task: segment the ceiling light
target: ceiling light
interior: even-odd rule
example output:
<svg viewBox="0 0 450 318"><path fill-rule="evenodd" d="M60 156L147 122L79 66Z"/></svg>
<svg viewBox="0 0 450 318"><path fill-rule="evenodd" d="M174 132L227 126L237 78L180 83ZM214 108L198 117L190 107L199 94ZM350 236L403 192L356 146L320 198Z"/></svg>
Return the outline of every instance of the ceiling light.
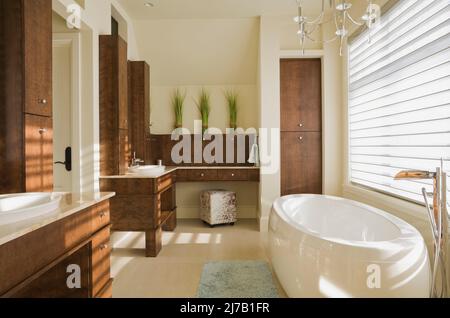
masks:
<svg viewBox="0 0 450 318"><path fill-rule="evenodd" d="M359 21L351 16L349 10L353 7L351 3L344 0L331 0L329 1L331 8L333 11L331 21L325 21L325 0L322 0L322 10L318 17L312 18L303 14L303 0L297 0L298 6L298 14L294 19L295 23L298 24L298 37L299 37L303 54L306 41L329 43L339 39L340 45L340 55L342 55L343 46L348 37L349 31L348 24L352 24L358 26L366 25L370 30L379 21L380 15L380 7L372 2L374 0L364 0L368 3L364 14ZM332 39L324 40L317 40L313 38L313 33L324 24L332 21L335 25L336 29L335 35ZM370 40L370 33L369 35L369 42Z"/></svg>

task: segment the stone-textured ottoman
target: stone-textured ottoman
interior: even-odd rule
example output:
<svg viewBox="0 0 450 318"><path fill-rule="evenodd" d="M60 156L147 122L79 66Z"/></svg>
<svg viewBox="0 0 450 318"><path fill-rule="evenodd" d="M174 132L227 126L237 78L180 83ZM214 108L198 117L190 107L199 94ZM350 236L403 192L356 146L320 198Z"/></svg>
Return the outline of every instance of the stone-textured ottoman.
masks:
<svg viewBox="0 0 450 318"><path fill-rule="evenodd" d="M220 190L213 190L209 191L203 191L201 195L201 211L200 216L201 220L212 226L224 224L229 224L233 225L237 220L236 193L230 191Z"/></svg>

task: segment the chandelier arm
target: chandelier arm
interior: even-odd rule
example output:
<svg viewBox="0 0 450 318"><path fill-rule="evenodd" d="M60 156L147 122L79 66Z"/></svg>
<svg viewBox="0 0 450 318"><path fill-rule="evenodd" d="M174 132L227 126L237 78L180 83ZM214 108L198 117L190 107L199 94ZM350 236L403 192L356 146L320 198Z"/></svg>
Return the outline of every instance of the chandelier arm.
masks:
<svg viewBox="0 0 450 318"><path fill-rule="evenodd" d="M362 26L366 23L362 22L358 22L354 19L353 18L350 14L351 13L346 12L347 16L352 23L358 26Z"/></svg>
<svg viewBox="0 0 450 318"><path fill-rule="evenodd" d="M307 21L304 23L313 25L317 24L321 24L323 21L324 15L324 11L322 11L320 15L318 17L311 21Z"/></svg>

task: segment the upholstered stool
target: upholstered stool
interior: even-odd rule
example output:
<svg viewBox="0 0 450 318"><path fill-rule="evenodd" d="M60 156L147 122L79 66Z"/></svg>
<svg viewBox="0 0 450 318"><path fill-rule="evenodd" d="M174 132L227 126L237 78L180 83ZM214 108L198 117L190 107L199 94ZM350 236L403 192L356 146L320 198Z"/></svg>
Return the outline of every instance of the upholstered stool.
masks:
<svg viewBox="0 0 450 318"><path fill-rule="evenodd" d="M230 191L220 190L212 190L210 191L203 191L201 195L201 211L200 216L201 220L208 224L212 226L224 224L229 224L233 225L237 220L236 193Z"/></svg>

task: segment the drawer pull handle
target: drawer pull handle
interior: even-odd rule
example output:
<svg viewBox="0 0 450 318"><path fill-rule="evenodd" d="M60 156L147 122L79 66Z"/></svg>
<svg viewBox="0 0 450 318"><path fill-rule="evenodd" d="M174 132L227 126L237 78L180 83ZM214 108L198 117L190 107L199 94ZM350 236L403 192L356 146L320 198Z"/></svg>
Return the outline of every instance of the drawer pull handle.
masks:
<svg viewBox="0 0 450 318"><path fill-rule="evenodd" d="M99 218L104 218L106 216L106 212L101 212L99 216L101 217Z"/></svg>
<svg viewBox="0 0 450 318"><path fill-rule="evenodd" d="M303 127L304 126L302 122L301 124L300 122L299 127Z"/></svg>
<svg viewBox="0 0 450 318"><path fill-rule="evenodd" d="M299 141L303 141L304 138L301 136L302 137L298 137Z"/></svg>
<svg viewBox="0 0 450 318"><path fill-rule="evenodd" d="M49 102L45 99L38 99L38 103L41 104L45 105Z"/></svg>
<svg viewBox="0 0 450 318"><path fill-rule="evenodd" d="M230 175L233 177L235 177L235 174L233 173Z"/></svg>
<svg viewBox="0 0 450 318"><path fill-rule="evenodd" d="M41 134L41 135L47 132L47 129L43 128L40 128L39 130L39 134Z"/></svg>
<svg viewBox="0 0 450 318"><path fill-rule="evenodd" d="M107 244L103 244L101 245L100 246L100 250L104 250L108 248L108 245Z"/></svg>
<svg viewBox="0 0 450 318"><path fill-rule="evenodd" d="M200 176L203 177L206 175L203 173L202 172Z"/></svg>

